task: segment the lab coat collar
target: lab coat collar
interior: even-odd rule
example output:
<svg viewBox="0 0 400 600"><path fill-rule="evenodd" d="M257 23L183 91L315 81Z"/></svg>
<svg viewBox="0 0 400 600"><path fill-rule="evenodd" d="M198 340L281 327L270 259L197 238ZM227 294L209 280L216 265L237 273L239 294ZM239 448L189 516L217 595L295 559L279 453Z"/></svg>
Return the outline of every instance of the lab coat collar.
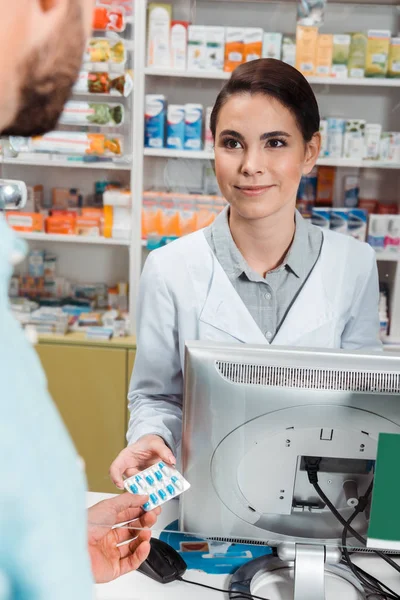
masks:
<svg viewBox="0 0 400 600"><path fill-rule="evenodd" d="M205 252L212 254L212 270L208 293L200 314L200 321L220 331L224 332L243 343L262 344L268 344L263 332L259 328L240 297L232 285L227 275L211 250L203 233L200 231L199 242L205 248L200 248L199 256L203 256ZM322 249L321 255L307 281L292 306L272 343L280 345L296 345L303 335L320 327L325 323L333 318L333 308L326 289L324 278L325 273L321 265ZM200 272L193 274L198 277Z"/></svg>

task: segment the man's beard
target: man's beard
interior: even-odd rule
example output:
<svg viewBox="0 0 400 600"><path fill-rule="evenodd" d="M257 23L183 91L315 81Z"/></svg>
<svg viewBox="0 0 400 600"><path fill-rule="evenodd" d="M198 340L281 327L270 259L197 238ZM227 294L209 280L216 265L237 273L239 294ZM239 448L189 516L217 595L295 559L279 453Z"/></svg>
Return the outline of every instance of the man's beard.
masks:
<svg viewBox="0 0 400 600"><path fill-rule="evenodd" d="M54 129L63 110L64 105L68 99L79 72L82 61L85 41L83 29L82 16L78 0L70 0L67 18L60 30L54 34L45 47L38 49L20 69L23 74L19 95L19 101L18 112L12 123L7 126L1 133L2 135L23 136L30 136L41 135Z"/></svg>

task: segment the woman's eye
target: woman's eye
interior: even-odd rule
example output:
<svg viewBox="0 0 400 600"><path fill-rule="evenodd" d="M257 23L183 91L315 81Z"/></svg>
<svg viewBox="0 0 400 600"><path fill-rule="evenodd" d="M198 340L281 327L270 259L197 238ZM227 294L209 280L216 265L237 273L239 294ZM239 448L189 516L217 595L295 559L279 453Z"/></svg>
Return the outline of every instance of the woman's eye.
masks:
<svg viewBox="0 0 400 600"><path fill-rule="evenodd" d="M282 147L286 145L285 141L277 139L272 139L267 142L268 147L277 148L278 148Z"/></svg>
<svg viewBox="0 0 400 600"><path fill-rule="evenodd" d="M224 146L229 149L236 149L241 147L239 142L237 140L233 139L226 139L228 140L224 140Z"/></svg>

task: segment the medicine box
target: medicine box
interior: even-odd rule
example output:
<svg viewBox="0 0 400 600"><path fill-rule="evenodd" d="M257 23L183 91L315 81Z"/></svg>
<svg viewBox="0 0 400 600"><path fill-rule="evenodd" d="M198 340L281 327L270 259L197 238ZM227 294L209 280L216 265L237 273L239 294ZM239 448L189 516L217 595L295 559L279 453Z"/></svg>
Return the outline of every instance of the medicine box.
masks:
<svg viewBox="0 0 400 600"><path fill-rule="evenodd" d="M263 37L262 56L264 58L272 58L280 60L282 53L282 33L265 32ZM295 63L295 40L292 38L286 38L286 43L284 47L286 55L281 57L284 62L289 62L289 60L293 67Z"/></svg>
<svg viewBox="0 0 400 600"><path fill-rule="evenodd" d="M365 74L365 68L367 45L367 37L365 33L360 32L351 34L351 39L348 62L348 76L352 78L363 78Z"/></svg>
<svg viewBox="0 0 400 600"><path fill-rule="evenodd" d="M244 62L248 62L254 60L262 58L263 54L263 38L264 34L263 29L259 28L245 28L244 35Z"/></svg>
<svg viewBox="0 0 400 600"><path fill-rule="evenodd" d="M212 71L222 71L224 67L225 43L225 27L209 26L206 29L206 39L205 62L205 69Z"/></svg>
<svg viewBox="0 0 400 600"><path fill-rule="evenodd" d="M171 62L171 68L175 70L184 71L187 67L187 56L188 34L188 29L189 23L185 21L172 21L171 25L170 40Z"/></svg>
<svg viewBox="0 0 400 600"><path fill-rule="evenodd" d="M200 104L185 104L185 127L184 150L190 150L197 151L202 149L202 136L203 114L203 106Z"/></svg>
<svg viewBox="0 0 400 600"><path fill-rule="evenodd" d="M162 148L164 145L164 134L166 114L166 100L164 95L146 95L145 102L145 147L152 148Z"/></svg>
<svg viewBox="0 0 400 600"><path fill-rule="evenodd" d="M346 121L344 139L344 149L343 153L345 158L352 159L361 159L365 157L365 131L366 121L359 119L351 119Z"/></svg>
<svg viewBox="0 0 400 600"><path fill-rule="evenodd" d="M231 27L227 27L225 34L225 48L224 71L227 72L232 72L238 66L244 62L244 46L245 28Z"/></svg>
<svg viewBox="0 0 400 600"><path fill-rule="evenodd" d="M161 67L170 68L170 38L171 18L172 8L170 4L166 4L150 3L148 7L148 35L147 58L147 63L148 67Z"/></svg>
<svg viewBox="0 0 400 600"><path fill-rule="evenodd" d="M333 52L333 36L330 34L321 34L318 36L317 47L316 64L316 68L315 72L316 76L326 77L330 76L332 64Z"/></svg>
<svg viewBox="0 0 400 600"><path fill-rule="evenodd" d="M368 30L367 54L366 58L365 77L386 77L388 66L388 61L391 38L391 34L390 30Z"/></svg>
<svg viewBox="0 0 400 600"><path fill-rule="evenodd" d="M305 75L310 76L315 75L316 61L316 55L318 36L318 27L312 27L302 26L298 25L296 32L296 68Z"/></svg>
<svg viewBox="0 0 400 600"><path fill-rule="evenodd" d="M188 37L187 60L187 70L202 70L205 68L206 50L206 34L207 28L204 26L196 26L190 25L188 28Z"/></svg>
<svg viewBox="0 0 400 600"><path fill-rule="evenodd" d="M337 34L333 36L333 49L332 68L331 73L333 77L340 78L346 78L348 75L348 63L350 50L351 36L346 34Z"/></svg>
<svg viewBox="0 0 400 600"><path fill-rule="evenodd" d="M396 37L391 39L389 55L388 71L387 73L388 77L393 78L400 77L400 37Z"/></svg>
<svg viewBox="0 0 400 600"><path fill-rule="evenodd" d="M181 150L184 148L185 134L185 105L169 105L167 113L167 148Z"/></svg>

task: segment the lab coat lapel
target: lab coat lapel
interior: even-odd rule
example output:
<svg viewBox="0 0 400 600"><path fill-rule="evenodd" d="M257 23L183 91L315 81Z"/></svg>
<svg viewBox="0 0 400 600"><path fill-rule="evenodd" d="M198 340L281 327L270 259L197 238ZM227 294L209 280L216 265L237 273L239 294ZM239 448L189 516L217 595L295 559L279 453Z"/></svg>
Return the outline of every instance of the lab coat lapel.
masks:
<svg viewBox="0 0 400 600"><path fill-rule="evenodd" d="M308 340L310 337L311 332L316 332L329 324L334 319L334 312L331 300L332 295L327 288L328 281L324 276L324 270L322 266L321 256L289 311L278 332L274 339L273 343L280 345L304 345L303 340Z"/></svg>
<svg viewBox="0 0 400 600"><path fill-rule="evenodd" d="M222 267L213 254L213 269L209 291L200 315L200 321L210 326L231 336L239 341L246 343L260 344L269 344L230 281Z"/></svg>

